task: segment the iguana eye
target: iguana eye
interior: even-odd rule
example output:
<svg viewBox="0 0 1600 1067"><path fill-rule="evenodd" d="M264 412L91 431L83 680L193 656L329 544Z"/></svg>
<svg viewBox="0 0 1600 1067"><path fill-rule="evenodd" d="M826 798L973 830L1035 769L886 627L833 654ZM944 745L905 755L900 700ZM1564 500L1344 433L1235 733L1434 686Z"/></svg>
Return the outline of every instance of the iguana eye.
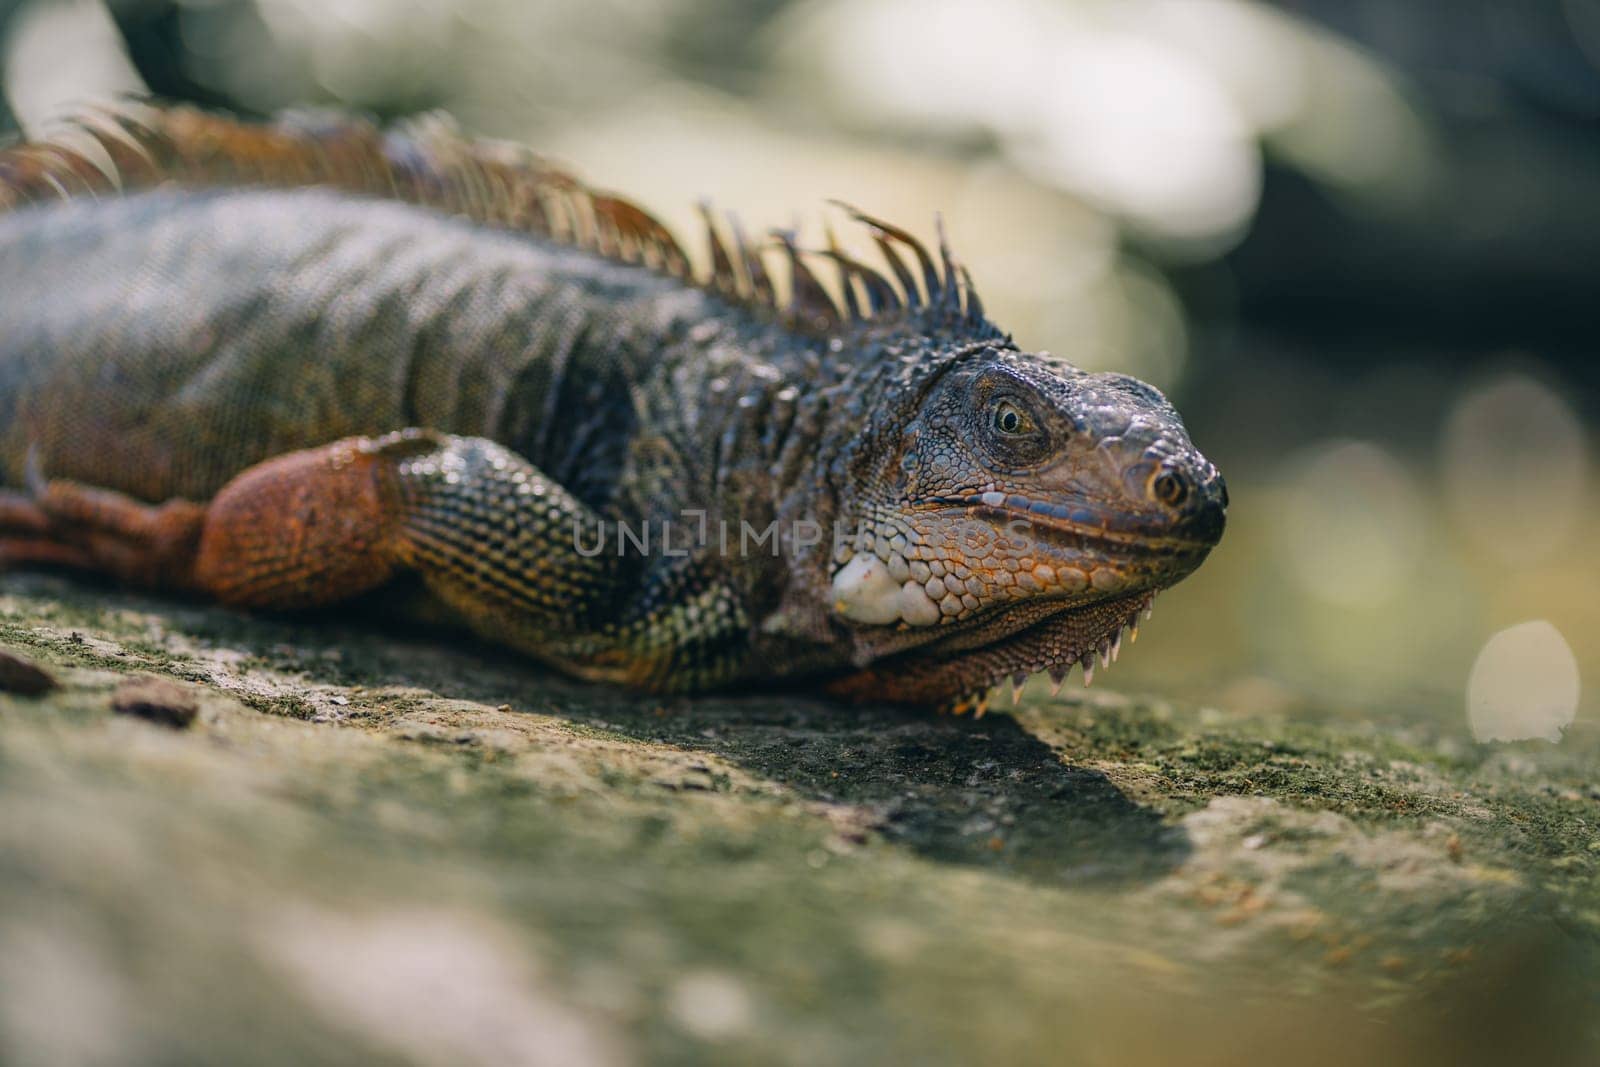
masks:
<svg viewBox="0 0 1600 1067"><path fill-rule="evenodd" d="M980 462L993 471L1019 471L1033 468L1051 457L1051 439L1048 402L1029 383L1001 369L991 369L974 377L965 387L971 391L961 400L971 404L960 424L962 445L973 450Z"/></svg>
<svg viewBox="0 0 1600 1067"><path fill-rule="evenodd" d="M1033 428L1032 420L1022 410L1009 400L1001 400L994 408L992 424L997 431L1008 436L1015 436L1029 433Z"/></svg>

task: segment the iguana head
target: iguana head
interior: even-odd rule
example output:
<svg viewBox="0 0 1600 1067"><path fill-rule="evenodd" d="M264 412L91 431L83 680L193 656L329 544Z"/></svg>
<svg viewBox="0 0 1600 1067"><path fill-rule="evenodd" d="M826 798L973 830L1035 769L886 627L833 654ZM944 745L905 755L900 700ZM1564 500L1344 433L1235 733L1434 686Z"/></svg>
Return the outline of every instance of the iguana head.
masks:
<svg viewBox="0 0 1600 1067"><path fill-rule="evenodd" d="M1058 683L1075 663L1091 678L1095 659L1116 656L1124 628L1134 627L1157 594L1196 569L1222 535L1228 494L1218 470L1194 447L1177 412L1158 390L1127 375L1085 372L1044 355L1022 353L997 336L916 360L923 370L900 376L863 404L874 408L870 428L833 470L845 532L833 549L830 596L835 625L847 633L857 671L834 683L837 693L926 704L980 701L995 684L1047 671Z"/></svg>

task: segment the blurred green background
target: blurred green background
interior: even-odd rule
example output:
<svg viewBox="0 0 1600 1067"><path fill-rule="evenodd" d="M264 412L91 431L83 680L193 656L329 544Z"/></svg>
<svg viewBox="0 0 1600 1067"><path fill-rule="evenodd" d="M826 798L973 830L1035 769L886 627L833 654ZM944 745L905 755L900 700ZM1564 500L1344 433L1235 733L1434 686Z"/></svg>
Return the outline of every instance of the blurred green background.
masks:
<svg viewBox="0 0 1600 1067"><path fill-rule="evenodd" d="M1597 396L1595 269L1600 263L1600 0L1463 0L1447 5L1311 0L1273 5L1232 0L597 0L538 3L510 0L0 0L1 124L39 132L77 101L134 90L257 114L305 104L357 108L389 117L443 107L476 132L525 142L657 211L696 244L695 201L706 196L758 226L797 222L816 237L830 196L846 199L928 235L940 210L996 321L1020 341L1089 367L1126 369L1168 390L1229 480L1234 502L1226 540L1203 571L1162 600L1137 652L1113 670L1107 684L1268 711L1313 701L1364 713L1467 714L1481 740L1600 730L1595 701L1578 680L1600 678L1600 525L1592 455Z"/></svg>

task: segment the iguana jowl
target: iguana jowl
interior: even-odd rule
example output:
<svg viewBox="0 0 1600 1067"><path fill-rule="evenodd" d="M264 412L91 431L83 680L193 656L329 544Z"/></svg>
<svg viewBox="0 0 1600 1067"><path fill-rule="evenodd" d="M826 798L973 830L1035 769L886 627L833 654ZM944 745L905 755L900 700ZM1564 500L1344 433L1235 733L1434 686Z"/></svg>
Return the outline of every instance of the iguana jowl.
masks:
<svg viewBox="0 0 1600 1067"><path fill-rule="evenodd" d="M1092 666L1162 590L1197 567L1222 534L1227 492L1167 401L1147 384L1022 351L986 319L966 272L893 226L849 210L874 236L889 268L883 274L837 250L802 254L787 234L763 249L707 216L712 268L699 279L666 229L631 203L597 193L514 147L465 139L437 120L383 132L360 120L303 115L256 127L187 109L134 105L89 115L59 138L0 151L0 487L0 564L59 563L248 607L294 610L348 599L409 574L476 631L581 677L671 692L785 680L869 699L962 704L1004 679ZM838 271L837 296L820 283L807 260ZM771 251L789 280L774 284Z"/></svg>

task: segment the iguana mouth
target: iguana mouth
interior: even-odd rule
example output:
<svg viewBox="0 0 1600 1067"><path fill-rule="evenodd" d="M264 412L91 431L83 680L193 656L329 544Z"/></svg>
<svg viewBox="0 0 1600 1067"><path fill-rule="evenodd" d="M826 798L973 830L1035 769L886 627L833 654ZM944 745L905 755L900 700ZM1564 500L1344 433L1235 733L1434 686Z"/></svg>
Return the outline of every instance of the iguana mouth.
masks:
<svg viewBox="0 0 1600 1067"><path fill-rule="evenodd" d="M959 509L967 516L1003 523L1021 521L1056 535L1119 548L1130 547L1152 552L1170 551L1183 552L1206 551L1215 543L1215 538L1175 536L1162 532L1171 523L1162 516L1147 517L1139 514L991 491L980 494L933 498L918 507L929 511Z"/></svg>
<svg viewBox="0 0 1600 1067"><path fill-rule="evenodd" d="M1103 667L1118 657L1124 632L1136 639L1140 617L1147 617L1159 589L1147 589L1088 603L1037 602L1012 606L938 641L886 657L829 685L829 691L839 696L923 704L942 704L958 710L986 710L990 689L1009 678L1014 700L1029 675L1048 672L1057 691L1074 665L1081 666L1086 686L1092 681L1097 657Z"/></svg>

